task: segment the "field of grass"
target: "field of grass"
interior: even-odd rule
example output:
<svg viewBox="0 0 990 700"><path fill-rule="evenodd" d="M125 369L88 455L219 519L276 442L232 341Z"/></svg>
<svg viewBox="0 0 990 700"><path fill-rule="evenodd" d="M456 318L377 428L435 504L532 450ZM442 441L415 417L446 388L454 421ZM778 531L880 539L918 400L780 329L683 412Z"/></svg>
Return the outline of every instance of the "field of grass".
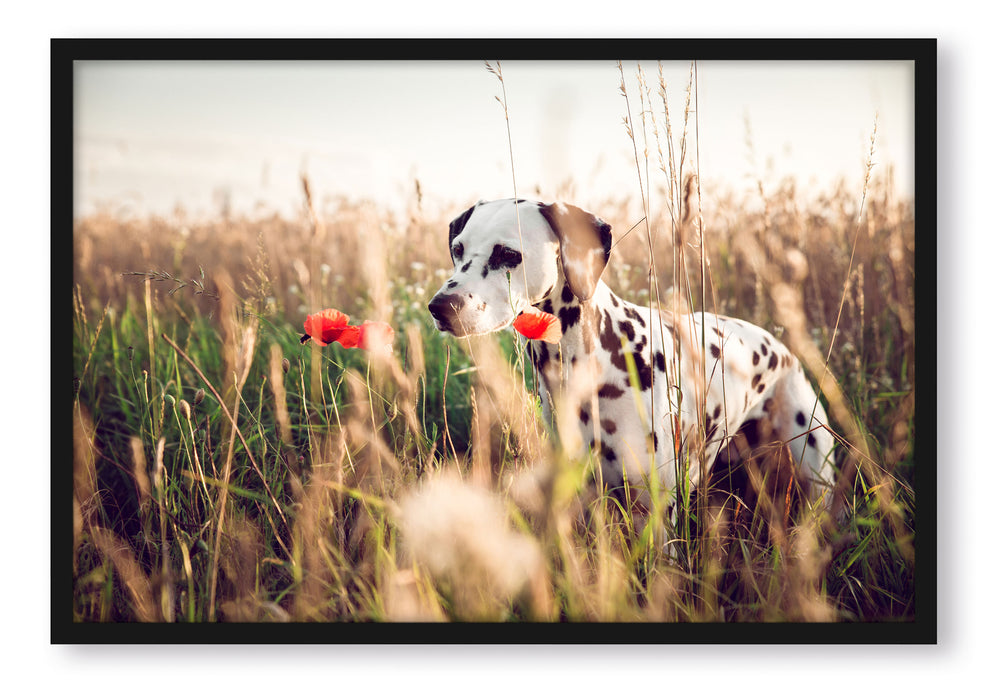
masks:
<svg viewBox="0 0 990 700"><path fill-rule="evenodd" d="M730 195L705 193L705 282L696 245L677 251L659 215L653 222L656 285L649 281L647 236L641 225L617 245L604 278L621 297L640 300L672 287L679 253L694 308L705 285L705 309L750 319L780 335L806 363L841 439L847 514L833 525L819 517L782 527L770 511L753 513L743 526L728 526L702 504L674 504L687 512L668 560L656 545L664 510L646 515L646 526L587 482L591 463L567 461L546 437L517 335L459 341L435 331L425 306L447 274L446 225L464 204L429 217L415 204L399 218L365 204L340 201L301 211L298 220L219 218L209 223L164 219L120 220L109 214L77 220L74 232L73 610L76 621L386 621L409 620L584 621L789 621L912 620L914 616L914 229L912 205L885 196L884 182L874 180L861 217L862 187L841 187L812 201L799 200L788 182L762 194L762 211L743 206ZM356 320L387 320L398 332L391 357L299 342L306 314L328 307L340 309ZM581 202L624 233L643 216L637 202ZM814 364L827 358L828 378Z"/></svg>
<svg viewBox="0 0 990 700"><path fill-rule="evenodd" d="M661 172L661 187L640 177L642 197L618 201L574 201L613 225L614 247L604 279L619 296L645 304L686 307L745 318L779 336L804 362L839 439L837 509L831 514L790 507L765 492L746 503L710 493L650 493L650 507L625 508L594 485L595 455L567 459L543 425L524 346L513 332L459 341L436 331L425 305L448 273L447 223L470 203L414 202L399 215L366 203L318 198L303 178L304 205L296 218L251 219L225 214L205 223L182 217L134 219L107 213L75 220L73 235L73 618L77 621L675 621L679 622L906 621L915 620L915 237L913 202L896 200L876 173L809 198L785 178L772 186L756 180L747 193L701 189L701 226L675 236L683 172L670 157L677 137L659 128L641 93L640 124L627 121L640 173ZM330 306L351 315L351 322L385 321L397 331L390 355L299 342L306 316ZM659 162L647 160L651 127Z"/></svg>

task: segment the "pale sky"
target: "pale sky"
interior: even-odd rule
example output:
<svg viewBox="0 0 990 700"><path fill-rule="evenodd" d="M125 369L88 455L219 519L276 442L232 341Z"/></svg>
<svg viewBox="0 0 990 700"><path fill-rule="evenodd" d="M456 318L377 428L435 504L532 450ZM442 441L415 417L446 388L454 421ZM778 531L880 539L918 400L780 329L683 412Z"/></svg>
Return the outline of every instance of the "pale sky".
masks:
<svg viewBox="0 0 990 700"><path fill-rule="evenodd" d="M234 209L250 213L258 203L287 214L297 212L301 201L299 172L307 172L318 200L339 195L369 199L400 209L413 198L414 179L420 180L426 207L468 206L480 197L491 199L513 195L508 143L499 82L480 62L192 62L77 62L75 86L76 213L87 214L102 202L136 213L168 214L178 202L190 213L216 213L215 191L228 190ZM817 193L844 177L860 189L876 114L879 118L875 173L886 173L892 165L896 192L913 195L913 68L910 62L753 62L707 61L698 63L697 127L691 114L686 168L700 171L703 185L728 187L741 194L753 190L752 166L770 184L792 175L804 192ZM503 62L518 195L554 198L569 181L568 198L589 206L605 200L640 196L633 147L622 122L628 107L619 92L619 71L614 61ZM688 63L663 64L676 140L682 131ZM639 96L634 59L622 62L633 115L639 131ZM656 60L642 63L656 111L660 109Z"/></svg>

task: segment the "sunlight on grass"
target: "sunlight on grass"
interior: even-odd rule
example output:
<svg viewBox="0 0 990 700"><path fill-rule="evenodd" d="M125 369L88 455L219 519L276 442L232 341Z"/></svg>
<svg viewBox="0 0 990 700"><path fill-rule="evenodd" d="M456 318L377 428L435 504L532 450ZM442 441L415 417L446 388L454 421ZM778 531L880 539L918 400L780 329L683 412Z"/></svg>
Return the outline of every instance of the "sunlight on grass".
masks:
<svg viewBox="0 0 990 700"><path fill-rule="evenodd" d="M459 341L435 330L425 303L447 275L446 219L427 220L414 208L399 220L367 203L331 202L332 212L315 210L310 184L304 177L305 206L297 219L133 220L105 213L76 220L73 310L73 608L76 621L795 621L912 620L914 615L914 204L890 197L882 176L868 176L870 196L856 183L801 199L788 180L755 183L757 207L746 192L701 191L701 201L679 198L687 177L676 164L666 88L651 91L639 67L639 103L630 89L627 128L638 150L651 143L636 199L582 203L621 232L603 278L619 295L643 304L676 305L746 318L782 338L805 362L837 429L840 474L835 517L794 507L787 492L754 479L752 503L704 485L697 493L652 494L627 508L595 485L596 456L570 459L544 425L524 342L514 332ZM355 325L384 320L396 331L391 355L301 341L306 316L330 307L344 311ZM696 236L675 236L682 208L691 209Z"/></svg>

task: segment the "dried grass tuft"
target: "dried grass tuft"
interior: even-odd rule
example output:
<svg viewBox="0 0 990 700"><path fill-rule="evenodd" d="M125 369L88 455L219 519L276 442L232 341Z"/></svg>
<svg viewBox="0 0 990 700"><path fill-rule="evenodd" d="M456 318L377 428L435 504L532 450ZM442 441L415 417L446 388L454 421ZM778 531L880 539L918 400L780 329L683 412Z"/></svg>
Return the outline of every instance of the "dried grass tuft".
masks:
<svg viewBox="0 0 990 700"><path fill-rule="evenodd" d="M525 598L545 608L547 601L540 592L545 584L545 566L538 543L532 538L509 527L506 507L490 491L451 475L444 475L430 480L401 500L399 517L403 547L409 558L425 567L439 581L449 587L456 615L464 619L497 619L502 604L507 600Z"/></svg>

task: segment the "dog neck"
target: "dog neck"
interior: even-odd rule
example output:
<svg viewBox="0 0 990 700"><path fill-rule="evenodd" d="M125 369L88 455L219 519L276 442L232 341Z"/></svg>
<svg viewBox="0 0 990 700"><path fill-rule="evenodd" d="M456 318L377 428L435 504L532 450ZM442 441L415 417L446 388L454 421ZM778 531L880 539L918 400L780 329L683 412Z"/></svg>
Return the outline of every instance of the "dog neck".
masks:
<svg viewBox="0 0 990 700"><path fill-rule="evenodd" d="M604 282L599 281L593 296L585 301L581 301L574 295L561 273L555 286L547 296L534 304L537 308L558 318L561 324L562 337L559 344L550 344L540 341L531 341L532 359L546 390L551 396L556 395L575 373L579 373L591 380L596 379L600 369L594 366L597 362L594 351L600 342L598 338L603 304L609 303L614 295Z"/></svg>
<svg viewBox="0 0 990 700"><path fill-rule="evenodd" d="M561 274L556 285L546 297L534 305L541 310L554 315L560 320L562 337L558 345L531 340L531 357L545 390L551 397L559 395L563 389L580 394L596 390L604 369L600 363L611 364L626 372L626 350L636 346L632 355L640 386L649 386L653 366L665 366L666 362L675 362L680 352L680 333L677 327L683 319L662 311L657 315L649 309L619 298L603 281L599 281L592 297L584 301L577 299L566 283ZM649 340L655 331L663 339L655 345ZM656 319L661 327L653 330L649 318ZM639 334L634 331L635 326L643 329Z"/></svg>

